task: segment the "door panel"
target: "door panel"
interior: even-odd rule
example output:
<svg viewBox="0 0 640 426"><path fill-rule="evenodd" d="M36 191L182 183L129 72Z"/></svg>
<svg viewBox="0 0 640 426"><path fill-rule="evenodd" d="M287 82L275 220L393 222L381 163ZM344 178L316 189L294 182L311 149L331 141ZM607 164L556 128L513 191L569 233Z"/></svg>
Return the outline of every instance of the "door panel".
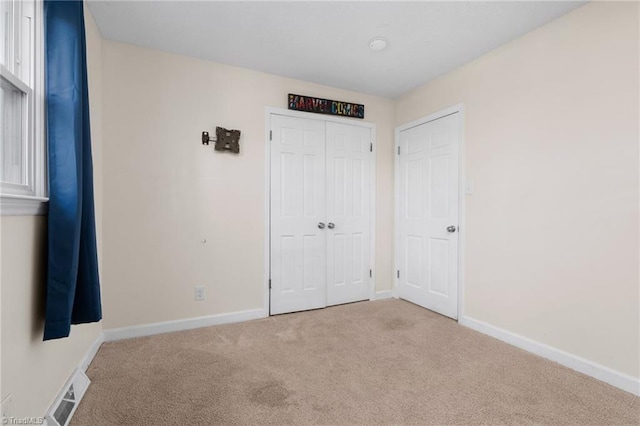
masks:
<svg viewBox="0 0 640 426"><path fill-rule="evenodd" d="M400 268L399 287L400 297L450 317L457 318L458 296L458 188L459 113L457 113L400 132L399 209L399 229L400 239L399 250ZM456 226L456 232L446 232L449 225Z"/></svg>
<svg viewBox="0 0 640 426"><path fill-rule="evenodd" d="M367 128L329 122L326 126L327 132L327 221L336 225L334 229L327 229L327 304L332 305L369 299L370 239L371 171L371 153L369 149L371 140L371 130Z"/></svg>
<svg viewBox="0 0 640 426"><path fill-rule="evenodd" d="M318 308L326 306L326 231L318 228L318 223L326 221L325 188L325 125L322 121L271 115L271 128L273 133L271 145L271 216L270 259L271 277L271 313L273 314Z"/></svg>
<svg viewBox="0 0 640 426"><path fill-rule="evenodd" d="M368 299L370 295L370 252L371 168L372 155L370 151L371 133L370 128L272 114L271 119L272 139L271 143L270 262L271 294L271 313L275 314L305 310ZM326 225L324 229L317 228L321 222Z"/></svg>

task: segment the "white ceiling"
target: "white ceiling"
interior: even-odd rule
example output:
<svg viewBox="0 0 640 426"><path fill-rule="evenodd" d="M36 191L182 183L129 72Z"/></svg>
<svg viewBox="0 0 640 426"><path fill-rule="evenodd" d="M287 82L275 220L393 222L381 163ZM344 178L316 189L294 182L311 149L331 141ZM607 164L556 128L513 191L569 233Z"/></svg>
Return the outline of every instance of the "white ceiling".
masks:
<svg viewBox="0 0 640 426"><path fill-rule="evenodd" d="M396 99L407 91L460 66L495 48L572 10L585 2L550 1L488 2L483 1L463 2L331 2L145 1L93 1L88 4L103 36L109 39L322 84ZM368 41L379 35L388 41L388 48L381 52L369 52Z"/></svg>

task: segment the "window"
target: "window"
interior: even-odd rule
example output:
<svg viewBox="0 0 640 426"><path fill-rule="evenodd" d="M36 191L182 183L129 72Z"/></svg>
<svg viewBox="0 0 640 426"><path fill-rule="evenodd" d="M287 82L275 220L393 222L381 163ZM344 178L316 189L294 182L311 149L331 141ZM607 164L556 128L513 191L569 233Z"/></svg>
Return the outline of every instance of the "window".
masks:
<svg viewBox="0 0 640 426"><path fill-rule="evenodd" d="M32 214L43 213L46 194L46 182L44 122L44 75L42 17L42 2L38 0L0 0L1 31L0 56L0 193L2 214Z"/></svg>

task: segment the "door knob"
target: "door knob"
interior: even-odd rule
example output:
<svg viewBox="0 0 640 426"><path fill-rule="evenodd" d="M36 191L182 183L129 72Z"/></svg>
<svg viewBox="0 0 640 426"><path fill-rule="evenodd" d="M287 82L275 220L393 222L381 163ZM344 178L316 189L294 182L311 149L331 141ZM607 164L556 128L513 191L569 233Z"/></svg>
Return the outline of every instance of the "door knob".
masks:
<svg viewBox="0 0 640 426"><path fill-rule="evenodd" d="M452 233L454 233L456 230L456 226L452 225L451 225L446 228L447 232Z"/></svg>
<svg viewBox="0 0 640 426"><path fill-rule="evenodd" d="M325 223L321 222L319 222L317 226L318 226L319 229L324 229L325 227Z"/></svg>
<svg viewBox="0 0 640 426"><path fill-rule="evenodd" d="M329 229L333 229L335 228L335 224L330 222L328 223L328 227Z"/></svg>

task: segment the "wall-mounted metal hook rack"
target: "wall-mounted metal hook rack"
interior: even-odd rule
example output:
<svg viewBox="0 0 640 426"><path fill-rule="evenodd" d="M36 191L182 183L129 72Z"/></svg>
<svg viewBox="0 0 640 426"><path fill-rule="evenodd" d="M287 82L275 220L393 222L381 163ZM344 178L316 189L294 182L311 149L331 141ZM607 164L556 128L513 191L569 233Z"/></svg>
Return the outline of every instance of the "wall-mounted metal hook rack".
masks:
<svg viewBox="0 0 640 426"><path fill-rule="evenodd" d="M211 137L208 132L204 131L202 133L202 145L208 145L212 142L215 142L215 151L229 151L233 153L239 153L240 148L239 143L241 132L240 130L230 130L216 126L216 133L215 137Z"/></svg>

